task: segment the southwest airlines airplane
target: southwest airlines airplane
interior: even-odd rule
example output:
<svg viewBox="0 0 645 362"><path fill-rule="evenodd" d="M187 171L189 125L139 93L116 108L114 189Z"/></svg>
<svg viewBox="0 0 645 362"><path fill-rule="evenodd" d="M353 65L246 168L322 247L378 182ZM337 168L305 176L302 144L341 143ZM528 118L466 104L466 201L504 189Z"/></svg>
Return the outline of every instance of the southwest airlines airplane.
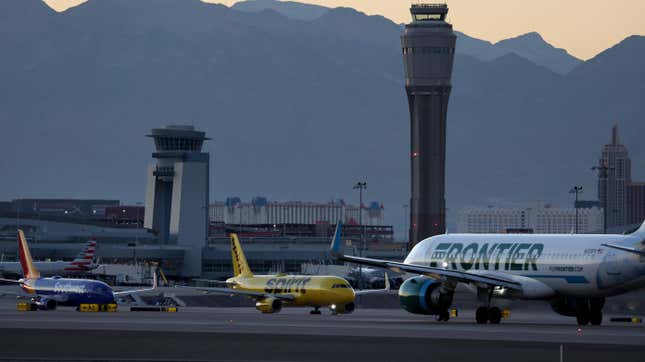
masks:
<svg viewBox="0 0 645 362"><path fill-rule="evenodd" d="M476 294L481 305L476 311L476 322L482 324L488 323L497 324L501 319L501 310L491 302L496 298L544 300L549 303L556 313L577 318L578 325L601 325L605 298L621 294L645 286L645 221L639 229L629 235L591 234L451 234L433 236L418 243L402 263L344 255L340 254L341 228L338 224L331 247L332 255L342 261L388 269L396 272L418 274L403 283L399 290L400 304L406 311L417 314L436 315L438 321L447 321L456 286L461 282Z"/></svg>
<svg viewBox="0 0 645 362"><path fill-rule="evenodd" d="M232 261L234 276L226 281L227 287L211 288L190 288L212 293L229 294L246 296L256 300L256 308L263 313L278 313L283 307L314 307L310 314L321 314L319 308L328 306L333 314L346 314L355 311L355 295L385 293L389 290L389 281L385 275L385 289L379 290L371 290L355 291L345 279L334 276L314 276L304 275L298 276L282 274L274 275L254 275L251 271L236 234L231 234L231 245Z"/></svg>
<svg viewBox="0 0 645 362"><path fill-rule="evenodd" d="M79 253L73 261L69 262L62 261L40 262L33 262L34 267L40 272L41 276L67 275L74 274L81 274L95 269L98 265L94 262L96 247L96 241L92 239L87 241L84 247ZM9 274L14 275L22 275L22 267L20 262L0 262L0 275L5 275Z"/></svg>
<svg viewBox="0 0 645 362"><path fill-rule="evenodd" d="M21 280L0 279L1 281L19 284L25 293L33 299L40 309L51 310L55 309L57 305L77 307L81 304L108 304L115 303L115 296L151 291L157 288L156 272L153 276L153 287L144 289L114 292L109 285L101 281L80 279L73 279L58 277L41 277L33 262L23 231L18 229L18 236L19 256L24 276Z"/></svg>

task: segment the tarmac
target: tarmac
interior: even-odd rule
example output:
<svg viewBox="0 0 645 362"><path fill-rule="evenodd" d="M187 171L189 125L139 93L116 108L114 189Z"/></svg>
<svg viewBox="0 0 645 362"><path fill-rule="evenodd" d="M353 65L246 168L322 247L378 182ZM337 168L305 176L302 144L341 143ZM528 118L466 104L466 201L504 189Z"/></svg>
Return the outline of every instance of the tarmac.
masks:
<svg viewBox="0 0 645 362"><path fill-rule="evenodd" d="M492 359L496 361L642 361L645 354L645 328L643 324L611 323L607 315L603 326L578 328L573 318L559 316L548 309L536 308L514 312L499 325L478 325L474 323L474 310L461 310L459 316L447 322L436 322L432 316L413 315L397 309L360 309L349 315L331 315L326 309L322 315L310 315L307 308L286 309L276 314L263 314L249 307L217 308L185 307L175 313L153 312L130 312L126 306L113 313L84 313L61 307L54 311L19 312L6 299L0 303L0 360L63 361L67 360L122 361L161 360L166 361L474 361Z"/></svg>

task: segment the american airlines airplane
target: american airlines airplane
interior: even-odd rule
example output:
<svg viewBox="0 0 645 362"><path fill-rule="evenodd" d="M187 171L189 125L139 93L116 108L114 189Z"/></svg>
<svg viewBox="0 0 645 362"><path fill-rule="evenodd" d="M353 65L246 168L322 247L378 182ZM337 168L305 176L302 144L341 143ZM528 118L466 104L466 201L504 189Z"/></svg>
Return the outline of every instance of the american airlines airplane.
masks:
<svg viewBox="0 0 645 362"><path fill-rule="evenodd" d="M73 275L80 274L91 271L98 266L95 262L96 240L92 239L86 242L83 248L71 262L61 261L51 261L33 262L33 264L38 270L42 276L69 275ZM22 275L22 267L20 262L0 262L0 275Z"/></svg>
<svg viewBox="0 0 645 362"><path fill-rule="evenodd" d="M556 313L576 318L578 325L601 325L603 317L602 311L606 298L624 293L645 286L645 221L639 229L628 235L595 234L447 234L430 237L418 243L402 263L340 254L341 228L338 223L331 247L331 253L337 260L387 269L400 273L410 273L418 275L408 279L400 286L399 295L401 305L406 311L417 314L436 315L438 321L448 321L455 288L461 282L476 294L481 306L476 311L475 320L480 324L498 324L501 319L501 309L494 304L496 298L532 300L542 300L548 302Z"/></svg>

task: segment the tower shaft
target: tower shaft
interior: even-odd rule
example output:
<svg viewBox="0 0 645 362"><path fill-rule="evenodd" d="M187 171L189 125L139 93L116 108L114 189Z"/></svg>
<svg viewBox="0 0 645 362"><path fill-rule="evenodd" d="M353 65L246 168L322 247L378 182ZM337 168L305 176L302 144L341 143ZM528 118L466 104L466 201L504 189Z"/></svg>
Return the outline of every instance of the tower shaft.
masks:
<svg viewBox="0 0 645 362"><path fill-rule="evenodd" d="M423 239L446 232L445 197L446 122L449 99L452 86L451 79L456 39L450 24L445 21L448 10L446 4L416 4L411 7L413 22L407 25L402 36L402 49L405 71L406 91L409 105L411 128L411 186L409 242L411 247Z"/></svg>

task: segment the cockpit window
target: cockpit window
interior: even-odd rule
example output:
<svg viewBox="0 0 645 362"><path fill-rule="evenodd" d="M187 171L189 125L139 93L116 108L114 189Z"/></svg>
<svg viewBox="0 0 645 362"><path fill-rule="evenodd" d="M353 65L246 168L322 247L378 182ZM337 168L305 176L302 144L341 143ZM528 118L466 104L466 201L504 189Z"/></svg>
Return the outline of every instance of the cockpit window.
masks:
<svg viewBox="0 0 645 362"><path fill-rule="evenodd" d="M332 289L343 288L349 288L349 285L345 284L333 284L332 287Z"/></svg>

